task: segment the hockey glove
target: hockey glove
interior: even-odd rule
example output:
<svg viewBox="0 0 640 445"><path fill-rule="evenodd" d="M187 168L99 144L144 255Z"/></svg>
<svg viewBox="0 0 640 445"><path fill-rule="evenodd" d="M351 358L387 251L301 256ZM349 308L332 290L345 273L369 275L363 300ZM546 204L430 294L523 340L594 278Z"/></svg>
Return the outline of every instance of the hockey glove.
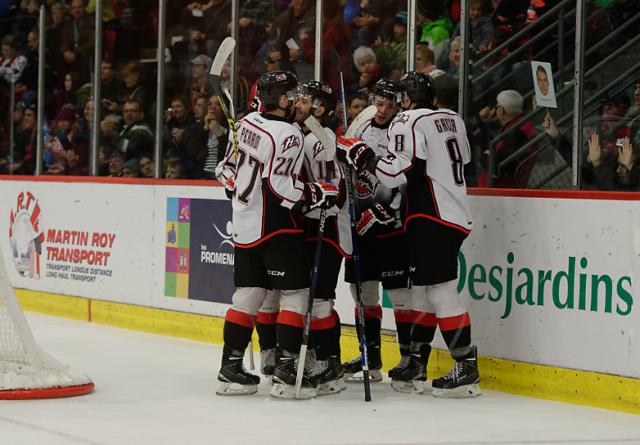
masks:
<svg viewBox="0 0 640 445"><path fill-rule="evenodd" d="M304 193L306 208L307 212L318 208L327 209L335 205L340 190L332 184L321 182L314 182L312 183L305 183L304 188Z"/></svg>
<svg viewBox="0 0 640 445"><path fill-rule="evenodd" d="M338 159L355 167L357 171L362 171L366 166L368 161L376 156L375 155L374 151L359 138L351 137L345 137L339 136L337 139L337 154Z"/></svg>
<svg viewBox="0 0 640 445"><path fill-rule="evenodd" d="M370 230L376 224L385 226L394 223L395 219L394 212L379 203L375 203L372 207L363 212L358 222L356 227L358 235L362 236Z"/></svg>
<svg viewBox="0 0 640 445"><path fill-rule="evenodd" d="M229 200L233 199L234 194L235 190L235 183L233 177L229 177L226 181L224 185L225 189L225 194Z"/></svg>

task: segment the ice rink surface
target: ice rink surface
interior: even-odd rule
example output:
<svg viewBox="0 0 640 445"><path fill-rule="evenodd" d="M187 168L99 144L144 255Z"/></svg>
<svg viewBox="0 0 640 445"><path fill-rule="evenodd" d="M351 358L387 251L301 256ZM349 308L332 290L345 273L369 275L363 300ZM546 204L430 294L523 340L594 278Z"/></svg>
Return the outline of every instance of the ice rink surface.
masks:
<svg viewBox="0 0 640 445"><path fill-rule="evenodd" d="M433 399L430 395L414 396L395 393L387 383L373 385L373 402L364 403L361 385L352 385L343 393L307 401L286 401L272 399L269 395L270 386L263 382L257 395L245 397L221 397L214 394L221 347L186 340L140 333L83 322L32 314L26 314L37 340L45 350L75 369L93 376L97 390L91 395L65 399L32 401L0 401L0 445L41 444L45 445L68 444L106 445L135 444L249 444L253 445L282 444L406 444L640 444L640 416L515 396L487 391L478 399L460 400Z"/></svg>

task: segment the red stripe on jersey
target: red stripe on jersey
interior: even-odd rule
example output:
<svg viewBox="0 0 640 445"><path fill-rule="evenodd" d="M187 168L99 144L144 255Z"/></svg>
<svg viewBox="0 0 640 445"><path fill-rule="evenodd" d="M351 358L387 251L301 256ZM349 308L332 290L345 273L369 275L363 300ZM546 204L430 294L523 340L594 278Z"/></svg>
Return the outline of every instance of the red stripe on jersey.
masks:
<svg viewBox="0 0 640 445"><path fill-rule="evenodd" d="M238 311L232 308L230 308L227 312L225 319L226 321L251 329L253 329L256 317L250 314Z"/></svg>
<svg viewBox="0 0 640 445"><path fill-rule="evenodd" d="M382 307L379 305L375 306L364 306L363 308L364 314L364 318L374 318L381 319L382 317ZM355 312L356 318L357 316L357 309L356 307Z"/></svg>
<svg viewBox="0 0 640 445"><path fill-rule="evenodd" d="M327 317L321 318L312 318L310 329L313 330L325 330L333 328L336 324L335 318L332 314Z"/></svg>
<svg viewBox="0 0 640 445"><path fill-rule="evenodd" d="M280 310L277 320L277 323L300 328L304 328L304 315L295 312L284 310Z"/></svg>
<svg viewBox="0 0 640 445"><path fill-rule="evenodd" d="M268 313L270 312L258 312L256 322L265 325L272 325L276 324L278 315L278 312Z"/></svg>
<svg viewBox="0 0 640 445"><path fill-rule="evenodd" d="M442 332L443 331L448 331L455 330L469 326L470 326L471 322L469 315L466 311L464 314L451 317L442 318L438 318L438 324Z"/></svg>
<svg viewBox="0 0 640 445"><path fill-rule="evenodd" d="M449 222L423 213L417 213L419 214L414 214L406 218L405 225L405 230L407 230L408 224L411 220L419 218L425 218L446 226L462 232L468 235L472 231L454 223Z"/></svg>
<svg viewBox="0 0 640 445"><path fill-rule="evenodd" d="M256 246L269 239L276 235L283 234L290 234L303 233L302 229L281 229L273 232L268 235L261 238L253 243L245 244L234 242L234 246L237 248L248 248Z"/></svg>
<svg viewBox="0 0 640 445"><path fill-rule="evenodd" d="M400 235L405 234L405 230L404 229L400 229L392 232L380 235L375 237L375 239L384 239Z"/></svg>
<svg viewBox="0 0 640 445"><path fill-rule="evenodd" d="M394 317L396 322L399 323L413 323L415 318L415 312L411 310L394 310Z"/></svg>
<svg viewBox="0 0 640 445"><path fill-rule="evenodd" d="M414 315L414 323L422 326L429 327L437 327L437 321L435 313L416 311L412 311Z"/></svg>

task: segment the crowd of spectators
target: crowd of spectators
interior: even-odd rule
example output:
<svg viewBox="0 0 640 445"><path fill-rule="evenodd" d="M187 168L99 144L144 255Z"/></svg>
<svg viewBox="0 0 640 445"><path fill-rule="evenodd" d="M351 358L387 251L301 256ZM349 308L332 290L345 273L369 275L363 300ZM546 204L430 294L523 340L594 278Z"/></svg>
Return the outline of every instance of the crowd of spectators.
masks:
<svg viewBox="0 0 640 445"><path fill-rule="evenodd" d="M154 177L154 144L160 139L162 148L161 173L166 178L211 178L227 142L229 127L215 96L208 72L220 42L230 33L231 0L169 0L167 7L167 38L164 123L162 134L155 134L157 0L103 0L103 60L100 67L101 101L97 105L91 95L95 30L94 23L95 0L0 0L0 38L2 45L0 60L0 173L25 174L34 173L39 32L46 33L44 174L85 175L88 171L88 154L93 132L99 132L99 176ZM344 75L349 120L367 105L370 89L380 77L400 78L405 72L408 33L406 0L323 0L323 79L340 91L340 74ZM315 3L311 0L239 0L237 76L238 118L254 104L257 80L264 71L283 69L294 71L302 81L312 79L315 54ZM416 0L416 70L429 73L437 82L440 93L455 109L460 65L460 0ZM526 41L527 37L497 52L487 60L486 56L561 0L469 0L471 59L483 63L474 65L473 74L494 65ZM495 149L499 162L540 132L545 130L561 154L568 157L566 131L558 130L550 115L541 129L519 119L527 110L526 92L516 77L515 84L488 101L489 107L473 110L482 127L485 142L516 125ZM586 153L594 184L601 182L635 184L635 174L625 179L604 151L609 139L601 135L599 141L589 137ZM500 173L496 186L525 187L538 149L534 144L523 161ZM526 52L494 70L486 80L493 83L529 62L530 52ZM14 146L8 149L8 115L13 112ZM43 4L46 12L46 29L38 30L38 10ZM223 86L229 88L231 68L227 63L222 72ZM93 129L93 112L100 106L100 128ZM8 109L10 87L15 88L15 109ZM486 172L478 172L478 185L488 184ZM627 137L632 148L637 131ZM477 163L487 167L486 153ZM481 147L480 152L488 152L488 147L474 139ZM602 148L602 156L596 157L596 144ZM627 170L633 172L633 162L629 160ZM640 106L640 93L634 105Z"/></svg>

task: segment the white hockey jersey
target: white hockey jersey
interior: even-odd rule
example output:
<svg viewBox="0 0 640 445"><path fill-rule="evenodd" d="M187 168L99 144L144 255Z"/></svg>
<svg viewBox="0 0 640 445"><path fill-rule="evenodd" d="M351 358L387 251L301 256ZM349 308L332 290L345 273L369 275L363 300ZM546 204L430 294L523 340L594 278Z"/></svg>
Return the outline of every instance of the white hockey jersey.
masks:
<svg viewBox="0 0 640 445"><path fill-rule="evenodd" d="M416 218L427 218L466 233L472 231L473 219L467 201L464 165L470 162L470 149L464 122L455 112L445 109L435 110L417 109L404 111L395 117L389 129L389 145L387 155L378 161L375 172L382 184L390 188L407 184L402 206L404 223Z"/></svg>
<svg viewBox="0 0 640 445"><path fill-rule="evenodd" d="M358 200L357 207L360 214L371 207L374 203L378 202L386 205L390 205L394 196L393 190L381 184L380 180L373 174L365 170L357 174L354 184L356 199ZM386 156L389 141L388 136L389 124L381 126L376 124L373 118L366 122L356 131L355 136L363 140L368 146L372 148L377 156Z"/></svg>
<svg viewBox="0 0 640 445"><path fill-rule="evenodd" d="M303 184L298 177L303 163L303 145L304 139L300 129L282 118L257 112L249 114L237 124L237 142L238 146L237 169L232 138L230 138L224 158L216 172L217 179L224 184L230 178L234 178L235 190L232 201L233 217L233 237L236 247L241 248L252 247L277 234L290 233L302 233L303 229L291 211L292 207L302 199Z"/></svg>
<svg viewBox="0 0 640 445"><path fill-rule="evenodd" d="M325 226L324 240L332 245L345 257L351 255L352 249L350 222L347 202L343 183L344 173L339 162L334 160L326 161L324 154L324 148L315 135L310 132L305 134L304 149L303 177L309 182L317 182L324 181L329 182L341 189L342 199L341 205L338 211L327 215ZM307 236L313 238L317 233L317 223L309 224ZM309 219L318 220L320 216L320 210L316 209L306 214ZM323 128L331 140L335 145L336 135L330 128Z"/></svg>

